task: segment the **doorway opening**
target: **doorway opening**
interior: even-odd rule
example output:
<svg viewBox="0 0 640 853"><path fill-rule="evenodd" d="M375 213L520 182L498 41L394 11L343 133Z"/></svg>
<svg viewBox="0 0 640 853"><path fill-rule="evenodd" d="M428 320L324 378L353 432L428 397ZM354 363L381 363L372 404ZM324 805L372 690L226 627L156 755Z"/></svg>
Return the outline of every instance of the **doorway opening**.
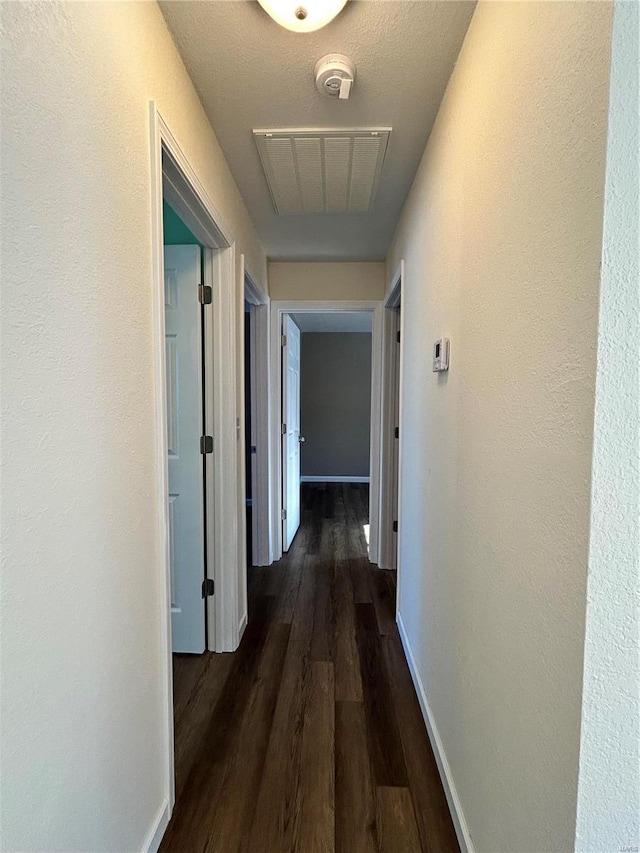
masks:
<svg viewBox="0 0 640 853"><path fill-rule="evenodd" d="M239 507L246 521L246 529L243 533L243 547L247 550L244 564L248 573L255 567L271 565L269 480L270 472L269 445L269 338L268 334L269 312L266 298L245 270L244 275L242 335L241 358L243 426L243 455L244 469L240 475L244 507Z"/></svg>
<svg viewBox="0 0 640 853"><path fill-rule="evenodd" d="M370 562L377 562L378 483L379 479L380 303L318 303L272 303L272 374L274 378L274 443L275 475L273 482L275 524L272 531L276 559L289 550L300 524L301 484L352 484L366 497L367 510L362 532L367 544Z"/></svg>
<svg viewBox="0 0 640 853"><path fill-rule="evenodd" d="M400 563L401 517L401 453L403 433L401 420L402 412L403 337L402 284L404 272L404 261L394 275L384 307L382 329L382 388L381 411L381 471L379 567L396 571Z"/></svg>
<svg viewBox="0 0 640 853"><path fill-rule="evenodd" d="M245 576L238 570L237 499L240 489L237 478L237 437L236 360L227 357L236 347L236 294L243 289L238 281L234 242L190 163L153 103L149 104L152 183L152 221L156 469L157 543L160 571L157 590L163 636L163 664L166 675L164 700L166 711L165 811L161 824L166 825L175 801L176 788L186 779L198 733L180 731L180 709L184 707L185 686L195 670L193 666L176 667L174 684L174 657L206 667L219 658L208 652L234 650L239 643Z"/></svg>
<svg viewBox="0 0 640 853"><path fill-rule="evenodd" d="M163 243L164 247L166 395L167 405L169 542L172 653L177 654L202 654L207 647L208 622L205 601L207 583L212 581L213 566L208 566L206 533L207 519L206 471L204 461L206 452L205 403L205 394L210 366L203 357L207 302L202 285L204 247L163 197Z"/></svg>

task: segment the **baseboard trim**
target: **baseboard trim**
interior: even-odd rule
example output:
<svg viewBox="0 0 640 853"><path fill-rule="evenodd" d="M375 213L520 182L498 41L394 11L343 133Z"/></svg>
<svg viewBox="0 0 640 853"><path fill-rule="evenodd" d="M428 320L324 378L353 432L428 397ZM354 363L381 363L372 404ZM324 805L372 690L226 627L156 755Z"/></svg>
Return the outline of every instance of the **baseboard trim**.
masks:
<svg viewBox="0 0 640 853"><path fill-rule="evenodd" d="M242 639L243 635L248 623L248 617L246 611L243 615L239 625L239 643Z"/></svg>
<svg viewBox="0 0 640 853"><path fill-rule="evenodd" d="M146 836L141 849L141 853L157 853L169 822L170 816L169 804L166 798L161 805L156 815Z"/></svg>
<svg viewBox="0 0 640 853"><path fill-rule="evenodd" d="M419 674L416 665L414 656L407 635L400 612L398 611L396 621L410 672L416 691L425 724L434 754L459 843L462 853L475 853L469 831L440 736Z"/></svg>
<svg viewBox="0 0 640 853"><path fill-rule="evenodd" d="M304 475L301 476L301 477L301 482L316 483L330 482L333 483L370 483L370 476L351 476L347 475L341 476Z"/></svg>

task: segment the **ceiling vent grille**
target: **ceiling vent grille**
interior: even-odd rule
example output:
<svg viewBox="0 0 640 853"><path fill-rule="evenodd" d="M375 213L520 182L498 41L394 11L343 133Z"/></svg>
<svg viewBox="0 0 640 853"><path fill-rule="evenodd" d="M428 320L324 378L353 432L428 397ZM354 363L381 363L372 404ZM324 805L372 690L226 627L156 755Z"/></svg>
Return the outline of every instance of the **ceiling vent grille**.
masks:
<svg viewBox="0 0 640 853"><path fill-rule="evenodd" d="M372 208L387 148L391 128L359 130L253 130L254 135L276 212L280 214L365 213Z"/></svg>

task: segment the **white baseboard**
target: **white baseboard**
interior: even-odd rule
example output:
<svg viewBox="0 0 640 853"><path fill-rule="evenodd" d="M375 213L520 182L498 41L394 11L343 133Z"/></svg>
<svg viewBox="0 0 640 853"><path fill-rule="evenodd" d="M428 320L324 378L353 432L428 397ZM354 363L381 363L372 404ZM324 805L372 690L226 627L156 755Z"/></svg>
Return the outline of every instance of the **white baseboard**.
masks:
<svg viewBox="0 0 640 853"><path fill-rule="evenodd" d="M147 833L141 849L141 853L157 853L161 842L169 822L170 817L169 802L165 799L161 805Z"/></svg>
<svg viewBox="0 0 640 853"><path fill-rule="evenodd" d="M347 475L341 476L305 475L301 475L301 482L316 483L330 482L341 483L370 483L370 476L351 476Z"/></svg>
<svg viewBox="0 0 640 853"><path fill-rule="evenodd" d="M434 754L459 843L462 853L475 853L473 845L456 788L452 776L451 771L421 679L416 666L415 660L399 610L396 619L405 654Z"/></svg>
<svg viewBox="0 0 640 853"><path fill-rule="evenodd" d="M248 623L248 616L246 612L243 615L239 625L239 643L242 639L243 635Z"/></svg>

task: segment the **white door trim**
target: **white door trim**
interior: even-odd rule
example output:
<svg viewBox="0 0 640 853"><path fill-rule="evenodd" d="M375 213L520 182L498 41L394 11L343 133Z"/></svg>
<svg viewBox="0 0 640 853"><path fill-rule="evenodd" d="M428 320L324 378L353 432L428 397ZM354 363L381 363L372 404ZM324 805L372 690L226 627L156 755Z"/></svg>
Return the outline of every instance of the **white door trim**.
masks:
<svg viewBox="0 0 640 853"><path fill-rule="evenodd" d="M205 483L207 499L206 528L207 558L207 575L216 581L216 550L215 546L216 538L215 509L217 496L216 491L215 463L216 453L205 455ZM220 252L208 248L203 250L203 283L211 287L214 293L221 285L221 265ZM214 343L217 333L214 321L214 303L205 307L204 338L204 365L215 365L215 350ZM204 390L205 416L205 431L207 435L215 435L215 397L213 381L205 381ZM216 651L216 612L218 595L206 598L207 618L207 645L209 651ZM212 370L205 371L205 375L208 380L212 379Z"/></svg>
<svg viewBox="0 0 640 853"><path fill-rule="evenodd" d="M215 284L213 310L205 313L212 321L205 321L205 350L213 359L212 381L205 394L207 424L214 425L216 472L212 485L213 459L208 460L206 479L208 495L214 495L207 505L208 556L210 566L212 553L216 593L212 600L215 618L215 637L209 637L209 649L221 651L236 648L239 640L237 597L238 583L236 505L237 487L235 457L237 451L235 389L235 359L229 369L228 353L235 351L234 311L236 286L234 238L180 146L160 114L154 101L150 103L151 226L153 273L152 292L156 462L157 548L159 568L158 590L162 644L164 726L165 792L170 814L175 802L172 673L168 499L168 455L164 309L163 196L167 199L200 242L209 248L205 253L205 283ZM223 364L226 370L215 369Z"/></svg>
<svg viewBox="0 0 640 853"><path fill-rule="evenodd" d="M270 469L269 368L269 300L262 293L245 269L244 299L250 304L250 366L251 398L251 444L258 449L252 460L252 540L253 564L257 566L267 566L271 564L270 522L271 504L269 491ZM241 423L244 430L244 417L242 412Z"/></svg>
<svg viewBox="0 0 640 853"><path fill-rule="evenodd" d="M392 404L397 393L399 398L399 411L402 412L403 398L404 311L400 315L400 346L395 341L397 319L394 311L400 304L401 294L405 273L405 265L403 259L391 278L383 308L381 405L380 460L379 546L378 551L380 568L391 569L399 568L400 562L401 528L401 480L403 428L399 429L398 463L397 508L394 504L394 434L395 424ZM396 516L398 521L398 533L395 542L392 526ZM398 357L400 361L399 372L395 370Z"/></svg>
<svg viewBox="0 0 640 853"><path fill-rule="evenodd" d="M283 552L281 515L282 499L282 454L280 425L282 408L281 339L282 316L288 313L347 312L362 311L372 314L372 370L370 486L370 542L375 544L370 550L370 562L377 562L378 525L380 476L380 402L382 335L382 303L378 301L303 300L272 300L270 304L270 358L271 392L270 467L272 474L270 478L272 560L279 560Z"/></svg>
<svg viewBox="0 0 640 853"><path fill-rule="evenodd" d="M378 303L373 313L372 348L371 403L370 456L370 479L369 498L370 502L369 517L369 558L372 563L379 564L379 547L381 476L381 418L383 325L384 311L382 304Z"/></svg>
<svg viewBox="0 0 640 853"><path fill-rule="evenodd" d="M240 625L246 610L246 573L238 551L238 454L240 454L237 403L237 361L236 357L237 295L238 283L235 244L225 250L218 253L218 285L213 288L214 347L213 352L213 433L214 452L208 461L212 469L214 504L214 533L213 540L215 595L208 601L215 611L215 637L209 637L209 651L230 652L237 648L241 638Z"/></svg>

